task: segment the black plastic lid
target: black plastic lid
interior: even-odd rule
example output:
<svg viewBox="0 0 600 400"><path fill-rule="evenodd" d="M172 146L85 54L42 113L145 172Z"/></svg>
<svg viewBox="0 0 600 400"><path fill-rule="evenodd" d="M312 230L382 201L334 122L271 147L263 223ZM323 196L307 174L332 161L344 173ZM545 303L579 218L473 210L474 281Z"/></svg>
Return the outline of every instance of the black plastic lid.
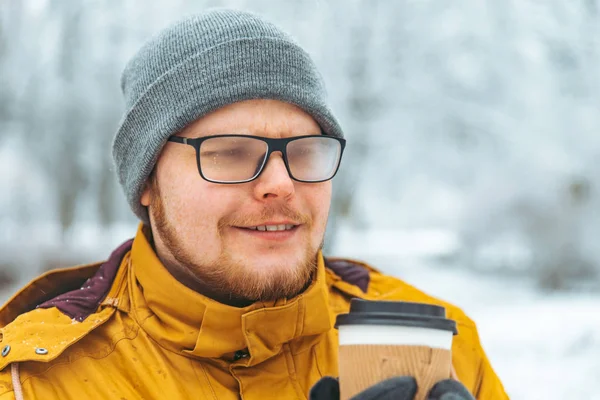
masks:
<svg viewBox="0 0 600 400"><path fill-rule="evenodd" d="M349 314L338 314L335 326L337 328L342 325L389 325L419 327L451 331L455 336L457 333L456 322L446 318L445 308L440 306L420 303L393 301L370 301L359 299L352 299Z"/></svg>

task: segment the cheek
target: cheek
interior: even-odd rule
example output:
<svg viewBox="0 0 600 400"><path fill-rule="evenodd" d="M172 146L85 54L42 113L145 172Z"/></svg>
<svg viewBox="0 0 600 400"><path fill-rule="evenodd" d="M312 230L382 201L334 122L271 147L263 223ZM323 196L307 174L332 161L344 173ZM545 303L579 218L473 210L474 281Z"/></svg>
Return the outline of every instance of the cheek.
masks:
<svg viewBox="0 0 600 400"><path fill-rule="evenodd" d="M325 182L314 188L308 187L308 191L305 197L308 201L313 215L315 226L321 229L324 229L326 224L330 206L332 194L331 182Z"/></svg>
<svg viewBox="0 0 600 400"><path fill-rule="evenodd" d="M174 172L176 171L173 167L171 171L164 171L161 182L161 194L167 217L172 227L179 231L184 231L188 235L194 226L199 228L198 224L207 225L213 212L210 207L211 202L208 196L210 192L205 186L205 182L198 175L185 172Z"/></svg>
<svg viewBox="0 0 600 400"><path fill-rule="evenodd" d="M218 224L221 219L236 210L238 206L235 199L239 197L233 196L215 185L205 181L199 176L190 178L174 180L169 184L168 193L162 193L168 206L167 215L171 212L178 230L184 230L186 234L196 238L201 237L205 241L217 236Z"/></svg>

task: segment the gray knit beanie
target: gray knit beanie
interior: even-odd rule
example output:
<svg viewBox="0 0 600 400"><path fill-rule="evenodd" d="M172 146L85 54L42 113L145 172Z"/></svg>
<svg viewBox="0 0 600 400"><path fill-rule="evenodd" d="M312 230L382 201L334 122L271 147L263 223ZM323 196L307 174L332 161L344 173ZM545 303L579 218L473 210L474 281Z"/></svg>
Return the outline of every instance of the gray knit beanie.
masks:
<svg viewBox="0 0 600 400"><path fill-rule="evenodd" d="M147 209L139 203L145 184L167 139L197 119L228 104L250 99L273 99L295 104L310 114L319 124L325 134L343 137L341 128L327 105L324 83L311 58L290 36L273 24L254 14L235 10L215 9L200 15L190 17L170 26L148 41L127 64L122 75L121 84L126 104L126 111L113 143L113 156L120 183L135 214L145 223L149 223Z"/></svg>

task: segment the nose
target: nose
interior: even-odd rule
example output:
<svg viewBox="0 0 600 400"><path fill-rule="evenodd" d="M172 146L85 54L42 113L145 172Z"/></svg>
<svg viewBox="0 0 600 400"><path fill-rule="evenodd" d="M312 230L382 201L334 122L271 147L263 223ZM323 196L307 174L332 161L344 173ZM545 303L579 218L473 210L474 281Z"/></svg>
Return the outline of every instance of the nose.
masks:
<svg viewBox="0 0 600 400"><path fill-rule="evenodd" d="M288 172L281 154L279 153L273 153L269 158L263 170L258 178L256 179L254 187L255 196L259 199L277 198L282 199L286 199L292 196L295 191L294 183Z"/></svg>

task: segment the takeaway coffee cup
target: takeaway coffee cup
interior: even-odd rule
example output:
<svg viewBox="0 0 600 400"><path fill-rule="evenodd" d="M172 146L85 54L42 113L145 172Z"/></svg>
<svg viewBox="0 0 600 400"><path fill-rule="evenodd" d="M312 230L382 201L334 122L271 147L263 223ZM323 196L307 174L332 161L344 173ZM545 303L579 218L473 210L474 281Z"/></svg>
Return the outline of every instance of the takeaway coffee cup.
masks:
<svg viewBox="0 0 600 400"><path fill-rule="evenodd" d="M384 301L368 301L353 298L349 314L338 315L335 327L339 330L339 375L341 399L346 400L369 387L383 380L396 376L415 376L419 388L414 400L422 400L437 381L451 377L451 347L453 335L457 334L455 321L446 318L446 313L443 307L419 303Z"/></svg>

